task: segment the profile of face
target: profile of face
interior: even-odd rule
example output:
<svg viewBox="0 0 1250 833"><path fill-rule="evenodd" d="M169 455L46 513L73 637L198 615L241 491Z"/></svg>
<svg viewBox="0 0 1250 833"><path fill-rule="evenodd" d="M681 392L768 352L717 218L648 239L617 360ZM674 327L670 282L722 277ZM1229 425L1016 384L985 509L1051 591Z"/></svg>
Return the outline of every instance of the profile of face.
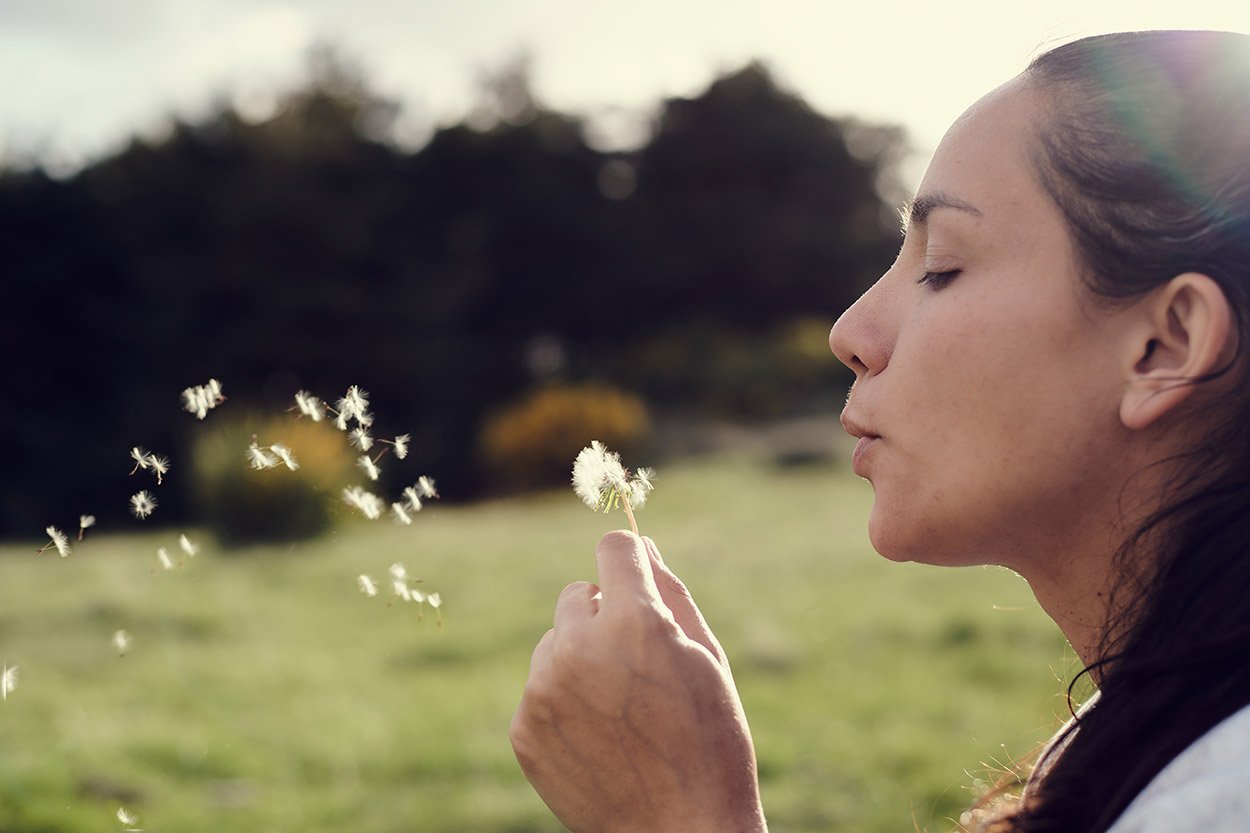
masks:
<svg viewBox="0 0 1250 833"><path fill-rule="evenodd" d="M986 96L957 120L940 145L910 207L905 239L895 264L834 324L830 347L857 377L841 420L848 431L859 438L852 467L875 488L868 532L876 550L888 558L946 564L994 563L1022 570L1051 558L1054 569L1063 569L1061 559L1108 539L1108 522L1125 481L1127 431L1119 418L1124 367L1137 359L1126 355L1122 330L1132 322L1093 300L1081 284L1078 264L1063 217L1036 176L1032 153L1037 121L1045 112L1042 96L1018 78Z"/></svg>

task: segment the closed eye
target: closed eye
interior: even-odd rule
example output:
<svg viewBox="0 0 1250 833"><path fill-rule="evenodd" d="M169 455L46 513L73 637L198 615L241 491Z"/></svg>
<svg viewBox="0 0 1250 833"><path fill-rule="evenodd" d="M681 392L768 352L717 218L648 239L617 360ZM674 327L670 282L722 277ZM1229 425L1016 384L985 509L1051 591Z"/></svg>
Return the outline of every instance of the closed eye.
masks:
<svg viewBox="0 0 1250 833"><path fill-rule="evenodd" d="M954 269L943 271L925 271L917 281L918 284L926 285L936 290L945 286L961 273L962 269Z"/></svg>

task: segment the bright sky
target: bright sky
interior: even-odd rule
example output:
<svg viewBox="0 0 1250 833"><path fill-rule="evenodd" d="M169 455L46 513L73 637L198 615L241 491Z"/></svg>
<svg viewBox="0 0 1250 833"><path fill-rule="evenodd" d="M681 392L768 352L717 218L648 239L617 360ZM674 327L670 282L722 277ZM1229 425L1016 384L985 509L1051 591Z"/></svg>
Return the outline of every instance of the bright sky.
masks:
<svg viewBox="0 0 1250 833"><path fill-rule="evenodd" d="M403 104L402 127L414 142L435 126L459 120L475 97L477 78L526 50L531 54L534 89L543 104L584 117L619 144L638 136L664 96L697 94L718 74L758 57L771 67L778 80L823 113L903 125L917 151L904 176L912 188L946 126L973 100L1016 73L1042 47L1093 33L1138 28L1219 28L1250 32L1250 3L1221 0L1046 0L1011 4L998 0L855 0L634 0L610 3L590 0L196 0L0 0L0 159L41 158L68 168L115 149L131 134L153 134L171 112L193 119L223 94L251 105L297 81L310 43L328 41L362 64L373 88Z"/></svg>

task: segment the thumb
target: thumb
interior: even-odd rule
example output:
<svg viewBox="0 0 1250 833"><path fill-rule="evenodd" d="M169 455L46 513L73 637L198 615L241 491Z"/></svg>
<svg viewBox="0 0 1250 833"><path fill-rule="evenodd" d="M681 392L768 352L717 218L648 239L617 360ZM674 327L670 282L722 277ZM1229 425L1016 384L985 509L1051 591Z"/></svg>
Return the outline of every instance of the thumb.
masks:
<svg viewBox="0 0 1250 833"><path fill-rule="evenodd" d="M687 637L707 648L720 663L727 666L727 659L719 642L705 620L684 583L666 566L654 542L650 538L642 537L650 560L652 574L661 599Z"/></svg>

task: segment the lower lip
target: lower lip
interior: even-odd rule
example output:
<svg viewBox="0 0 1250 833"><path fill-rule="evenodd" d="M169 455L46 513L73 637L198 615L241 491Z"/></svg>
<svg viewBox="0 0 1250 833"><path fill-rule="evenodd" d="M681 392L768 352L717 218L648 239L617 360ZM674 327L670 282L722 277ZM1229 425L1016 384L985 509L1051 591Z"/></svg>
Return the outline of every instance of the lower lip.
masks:
<svg viewBox="0 0 1250 833"><path fill-rule="evenodd" d="M852 468L856 475L862 477L866 477L865 470L865 456L873 444L880 437L872 436L862 436L858 441L852 453Z"/></svg>

